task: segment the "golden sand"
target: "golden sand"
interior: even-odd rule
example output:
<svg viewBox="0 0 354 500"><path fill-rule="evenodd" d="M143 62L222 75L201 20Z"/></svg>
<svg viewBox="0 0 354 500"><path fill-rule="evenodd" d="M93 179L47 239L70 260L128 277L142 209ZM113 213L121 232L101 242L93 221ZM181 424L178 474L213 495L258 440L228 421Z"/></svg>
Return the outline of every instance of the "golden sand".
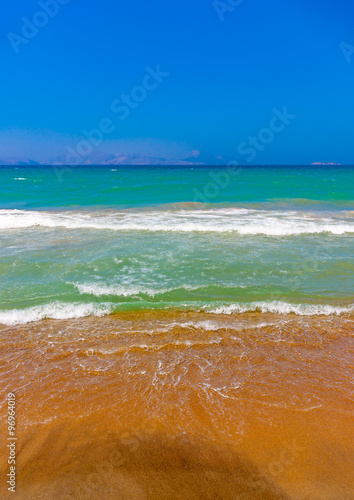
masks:
<svg viewBox="0 0 354 500"><path fill-rule="evenodd" d="M328 317L306 318L265 314L226 316L190 313L158 313L148 312L75 320L49 320L0 330L1 402L2 428L1 433L0 498L12 498L5 485L8 470L6 444L6 394L11 391L16 394L17 428L16 496L21 499L252 499L344 500L354 498L354 452L351 371L354 317Z"/></svg>

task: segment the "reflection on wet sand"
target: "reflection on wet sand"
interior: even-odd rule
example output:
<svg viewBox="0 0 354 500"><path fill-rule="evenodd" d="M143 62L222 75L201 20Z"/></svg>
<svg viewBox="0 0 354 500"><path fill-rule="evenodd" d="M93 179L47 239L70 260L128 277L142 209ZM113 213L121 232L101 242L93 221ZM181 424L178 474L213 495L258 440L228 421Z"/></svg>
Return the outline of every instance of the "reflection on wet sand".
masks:
<svg viewBox="0 0 354 500"><path fill-rule="evenodd" d="M230 316L176 312L162 313L147 312L76 320L46 321L2 329L0 333L1 394L14 391L17 397L18 467L17 497L27 499L45 498L202 499L350 499L354 486L351 472L353 467L352 392L350 376L354 317L298 317L294 315L250 314ZM7 465L2 459L0 470L2 477L6 477ZM11 498L2 485L1 498ZM5 415L4 397L1 412ZM1 448L7 446L2 437Z"/></svg>

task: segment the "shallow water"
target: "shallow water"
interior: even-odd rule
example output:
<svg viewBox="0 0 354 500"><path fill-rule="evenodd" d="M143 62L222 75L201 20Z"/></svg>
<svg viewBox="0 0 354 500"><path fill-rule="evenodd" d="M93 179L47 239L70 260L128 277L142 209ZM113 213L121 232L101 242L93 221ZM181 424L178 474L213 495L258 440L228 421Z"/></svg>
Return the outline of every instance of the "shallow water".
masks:
<svg viewBox="0 0 354 500"><path fill-rule="evenodd" d="M21 498L40 498L45 483L47 498L98 498L97 486L110 498L117 498L117 492L122 491L122 498L184 498L247 498L348 499L354 485L350 471L353 457L351 361L353 352L354 317L304 317L268 314L221 315L171 312L165 313L146 312L73 320L51 320L5 328L1 332L1 393L14 391L17 399L20 473L18 491Z"/></svg>

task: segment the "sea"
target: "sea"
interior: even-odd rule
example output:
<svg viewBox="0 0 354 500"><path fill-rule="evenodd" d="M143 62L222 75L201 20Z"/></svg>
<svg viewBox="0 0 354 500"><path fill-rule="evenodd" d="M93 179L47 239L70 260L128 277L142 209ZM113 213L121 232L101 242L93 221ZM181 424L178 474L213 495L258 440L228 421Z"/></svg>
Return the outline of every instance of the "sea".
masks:
<svg viewBox="0 0 354 500"><path fill-rule="evenodd" d="M9 394L16 407L16 491L18 498L105 499L151 500L155 499L286 500L346 500L353 497L353 443L354 231L354 166L224 166L82 166L2 166L0 172L0 413L6 419ZM5 425L0 438L0 477L10 473ZM0 482L0 498L9 498L5 480Z"/></svg>
<svg viewBox="0 0 354 500"><path fill-rule="evenodd" d="M66 319L95 315L100 316L122 311L173 310L228 314L256 311L302 315L336 315L354 312L353 295L354 273L354 166L258 166L252 167L160 166L94 166L74 167L50 166L4 167L0 167L0 323L7 325L23 324L47 318Z"/></svg>

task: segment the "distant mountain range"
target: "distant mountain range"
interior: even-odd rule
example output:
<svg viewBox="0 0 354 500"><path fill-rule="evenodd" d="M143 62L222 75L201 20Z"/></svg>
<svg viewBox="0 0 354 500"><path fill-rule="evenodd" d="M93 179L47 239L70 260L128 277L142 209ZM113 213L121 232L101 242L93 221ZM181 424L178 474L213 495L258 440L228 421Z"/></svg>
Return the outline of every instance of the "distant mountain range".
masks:
<svg viewBox="0 0 354 500"><path fill-rule="evenodd" d="M110 154L102 152L96 152L84 157L79 162L76 158L73 162L69 160L64 155L59 157L44 161L35 161L31 159L22 157L0 158L0 165L17 165L21 166L42 165L128 165L227 165L232 159L225 157L212 155L198 151L192 151L186 156L181 158L169 159L158 157L139 155Z"/></svg>

